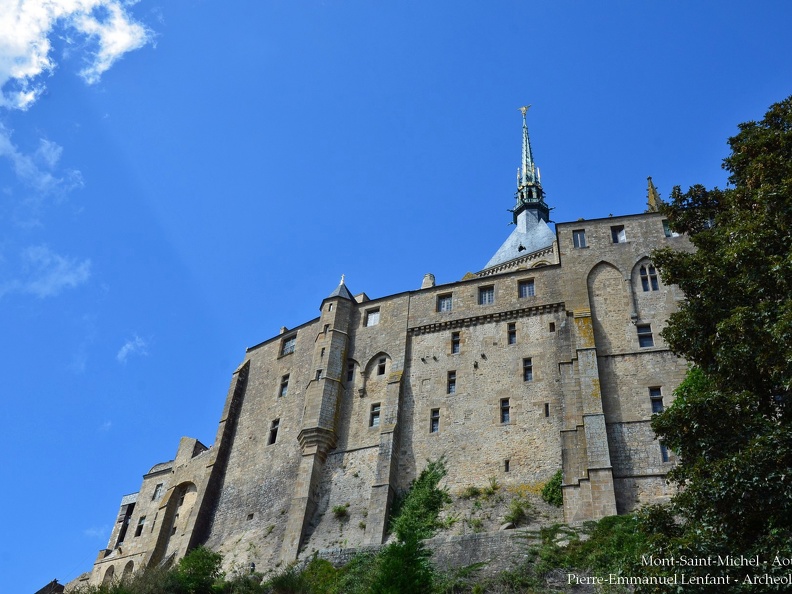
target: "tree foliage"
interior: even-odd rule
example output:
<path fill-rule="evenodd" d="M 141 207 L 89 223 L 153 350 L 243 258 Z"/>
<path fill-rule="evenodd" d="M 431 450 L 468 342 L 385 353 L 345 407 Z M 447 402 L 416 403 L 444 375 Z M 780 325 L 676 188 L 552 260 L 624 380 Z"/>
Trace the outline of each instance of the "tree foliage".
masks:
<path fill-rule="evenodd" d="M 674 187 L 670 203 L 662 207 L 674 231 L 687 233 L 696 250 L 688 252 L 661 250 L 652 254 L 665 282 L 682 287 L 687 297 L 662 333 L 672 350 L 693 364 L 671 407 L 653 419 L 653 427 L 658 436 L 681 457 L 679 465 L 669 476 L 683 488 L 674 500 L 675 509 L 687 522 L 687 545 L 735 554 L 759 554 L 764 558 L 789 549 L 792 535 L 792 96 L 772 106 L 761 121 L 741 124 L 737 135 L 728 140 L 732 152 L 722 165 L 729 173 L 729 187 L 723 190 L 693 186 L 686 192 Z"/>

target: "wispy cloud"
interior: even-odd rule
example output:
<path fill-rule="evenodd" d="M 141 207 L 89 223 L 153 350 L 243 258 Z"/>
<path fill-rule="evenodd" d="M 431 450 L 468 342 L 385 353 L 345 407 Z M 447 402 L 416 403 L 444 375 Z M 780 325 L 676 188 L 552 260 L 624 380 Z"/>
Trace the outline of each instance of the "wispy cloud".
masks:
<path fill-rule="evenodd" d="M 108 420 L 100 424 L 99 431 L 103 433 L 109 432 L 113 425 L 112 421 Z"/>
<path fill-rule="evenodd" d="M 140 48 L 153 39 L 151 31 L 131 16 L 127 8 L 136 2 L 125 0 L 0 0 L 0 107 L 25 110 L 34 103 L 45 87 L 43 76 L 53 71 L 56 66 L 52 53 L 51 36 L 61 29 L 68 32 L 69 38 L 84 41 L 88 50 L 87 65 L 79 74 L 90 84 L 98 82 L 102 74 L 127 52 Z"/>
<path fill-rule="evenodd" d="M 144 356 L 148 355 L 148 346 L 147 342 L 136 334 L 135 334 L 133 338 L 126 341 L 125 343 L 117 353 L 116 358 L 120 363 L 126 363 L 129 356 L 136 355 Z"/>
<path fill-rule="evenodd" d="M 61 293 L 64 289 L 76 287 L 84 283 L 90 278 L 91 270 L 91 263 L 90 259 L 80 260 L 57 254 L 45 245 L 27 247 L 21 253 L 20 277 L 6 280 L 0 284 L 0 297 L 6 294 L 13 293 L 30 294 L 40 298 L 52 297 Z"/>
<path fill-rule="evenodd" d="M 83 530 L 83 534 L 88 537 L 94 539 L 103 539 L 108 537 L 109 530 L 107 525 L 99 527 L 93 527 L 87 528 Z"/>

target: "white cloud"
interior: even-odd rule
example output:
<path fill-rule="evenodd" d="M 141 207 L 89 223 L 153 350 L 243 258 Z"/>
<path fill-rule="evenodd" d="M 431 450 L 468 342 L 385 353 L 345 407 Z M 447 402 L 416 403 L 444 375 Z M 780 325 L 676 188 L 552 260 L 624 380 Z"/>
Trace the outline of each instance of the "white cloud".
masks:
<path fill-rule="evenodd" d="M 83 533 L 86 536 L 93 539 L 107 538 L 109 530 L 107 525 L 99 527 L 91 527 L 84 530 Z"/>
<path fill-rule="evenodd" d="M 0 123 L 0 157 L 5 157 L 9 159 L 18 179 L 41 196 L 52 194 L 62 194 L 83 186 L 82 174 L 78 170 L 66 170 L 60 176 L 53 173 L 57 166 L 63 150 L 61 146 L 54 142 L 44 139 L 39 139 L 39 146 L 33 154 L 26 154 L 18 149 L 14 144 L 11 138 L 11 132 Z"/>
<path fill-rule="evenodd" d="M 148 346 L 147 342 L 136 334 L 135 334 L 133 338 L 126 341 L 125 343 L 117 353 L 116 358 L 120 363 L 126 363 L 127 358 L 132 355 L 139 355 L 143 356 L 148 355 Z"/>
<path fill-rule="evenodd" d="M 45 245 L 29 247 L 21 251 L 21 278 L 10 279 L 0 285 L 0 296 L 10 293 L 32 294 L 40 298 L 50 297 L 57 295 L 65 289 L 77 287 L 87 281 L 91 273 L 91 261 L 87 259 L 82 261 L 57 254 Z"/>
<path fill-rule="evenodd" d="M 0 0 L 0 107 L 25 110 L 34 103 L 45 87 L 43 76 L 56 68 L 50 38 L 59 27 L 68 30 L 71 35 L 86 40 L 95 50 L 87 57 L 88 65 L 80 73 L 89 84 L 97 83 L 102 74 L 127 52 L 140 48 L 153 39 L 150 30 L 132 18 L 126 8 L 135 2 L 120 0 Z"/>
<path fill-rule="evenodd" d="M 109 431 L 112 427 L 112 421 L 108 420 L 106 421 L 100 425 L 99 430 L 99 431 L 104 433 Z"/>

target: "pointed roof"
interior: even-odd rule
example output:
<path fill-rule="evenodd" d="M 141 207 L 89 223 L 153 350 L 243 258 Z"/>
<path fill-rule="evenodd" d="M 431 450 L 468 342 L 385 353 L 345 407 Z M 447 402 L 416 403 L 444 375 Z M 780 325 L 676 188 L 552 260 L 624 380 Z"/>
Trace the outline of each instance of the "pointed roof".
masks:
<path fill-rule="evenodd" d="M 652 176 L 647 177 L 648 182 L 647 199 L 648 212 L 658 212 L 660 205 L 662 201 L 656 188 L 652 180 Z"/>
<path fill-rule="evenodd" d="M 353 296 L 346 286 L 345 283 L 344 275 L 342 274 L 340 282 L 338 286 L 327 298 L 333 298 L 338 297 L 354 301 L 354 297 Z"/>
<path fill-rule="evenodd" d="M 526 209 L 531 209 L 536 211 L 539 217 L 545 221 L 549 221 L 549 208 L 544 201 L 544 192 L 541 185 L 539 168 L 535 164 L 529 137 L 526 116 L 530 105 L 520 108 L 523 120 L 522 149 L 522 161 L 521 166 L 518 170 L 516 200 L 516 204 L 513 210 L 513 221 L 516 225 L 519 214 Z"/>

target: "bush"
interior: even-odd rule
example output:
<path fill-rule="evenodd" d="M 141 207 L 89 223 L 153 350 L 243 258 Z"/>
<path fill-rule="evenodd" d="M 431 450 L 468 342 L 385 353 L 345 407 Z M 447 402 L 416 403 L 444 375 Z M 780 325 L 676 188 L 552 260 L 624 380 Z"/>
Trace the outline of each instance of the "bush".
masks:
<path fill-rule="evenodd" d="M 547 483 L 542 490 L 541 495 L 542 499 L 549 504 L 559 507 L 563 506 L 562 481 L 562 470 L 559 469 Z"/>
<path fill-rule="evenodd" d="M 174 572 L 175 583 L 178 589 L 189 594 L 212 594 L 212 585 L 224 576 L 221 570 L 222 560 L 222 555 L 200 545 L 188 553 L 179 562 Z"/>
<path fill-rule="evenodd" d="M 335 518 L 339 520 L 344 519 L 348 517 L 348 511 L 349 503 L 342 505 L 337 505 L 332 508 L 332 512 Z"/>

